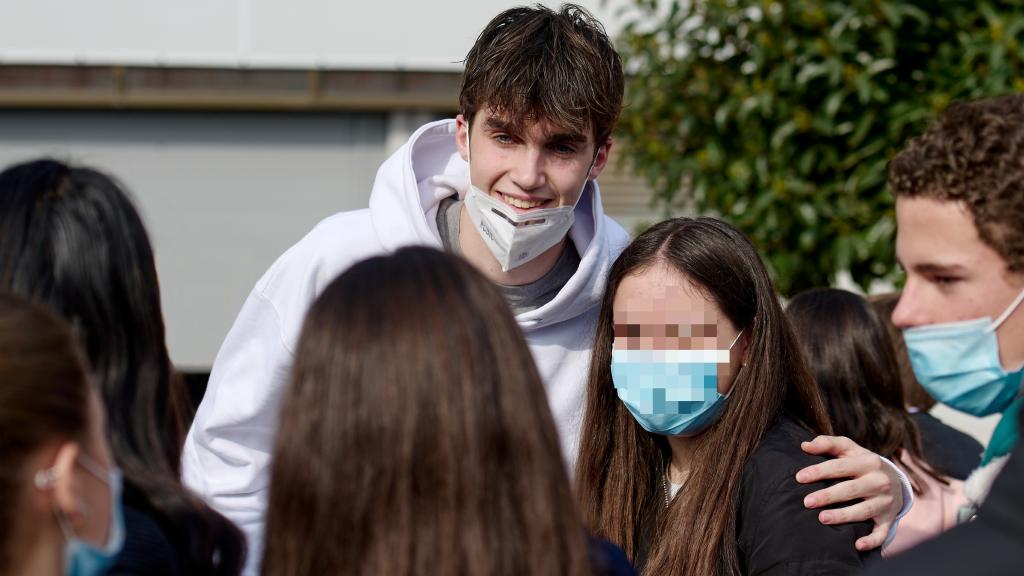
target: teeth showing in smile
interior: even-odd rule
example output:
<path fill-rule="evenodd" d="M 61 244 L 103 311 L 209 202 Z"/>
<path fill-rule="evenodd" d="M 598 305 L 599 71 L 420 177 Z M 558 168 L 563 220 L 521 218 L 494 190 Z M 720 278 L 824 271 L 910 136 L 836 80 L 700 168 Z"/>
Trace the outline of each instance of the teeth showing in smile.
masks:
<path fill-rule="evenodd" d="M 503 194 L 499 193 L 503 201 L 509 205 L 523 209 L 530 209 L 544 204 L 547 200 L 530 201 L 516 198 Z"/>

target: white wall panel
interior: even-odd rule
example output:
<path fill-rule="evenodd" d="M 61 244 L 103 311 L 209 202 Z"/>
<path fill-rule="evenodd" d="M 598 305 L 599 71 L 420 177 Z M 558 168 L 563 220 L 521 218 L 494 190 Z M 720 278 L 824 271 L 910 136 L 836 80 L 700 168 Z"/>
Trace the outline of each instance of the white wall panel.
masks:
<path fill-rule="evenodd" d="M 156 257 L 172 359 L 181 367 L 207 370 L 250 289 L 272 262 L 323 218 L 338 211 L 366 207 L 374 175 L 385 154 L 386 116 L 363 114 L 221 114 L 102 112 L 0 113 L 0 166 L 44 155 L 90 165 L 118 176 L 131 191 L 149 229 Z"/>
<path fill-rule="evenodd" d="M 148 0 L 0 0 L 0 63 L 252 67 L 459 70 L 462 59 L 485 24 L 502 9 L 525 3 L 506 0 L 434 0 L 422 2 L 403 0 L 177 0 L 173 3 Z M 628 0 L 583 0 L 578 2 L 595 12 L 612 33 L 618 29 L 617 9 Z"/>

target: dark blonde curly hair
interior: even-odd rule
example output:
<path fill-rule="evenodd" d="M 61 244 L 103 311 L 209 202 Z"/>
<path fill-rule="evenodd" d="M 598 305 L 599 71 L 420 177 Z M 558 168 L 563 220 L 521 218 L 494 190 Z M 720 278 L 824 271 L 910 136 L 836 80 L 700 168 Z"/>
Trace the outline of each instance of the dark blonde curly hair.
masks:
<path fill-rule="evenodd" d="M 889 185 L 896 197 L 922 197 L 963 203 L 972 216 L 981 240 L 996 251 L 1006 262 L 1009 270 L 1016 272 L 1024 269 L 1024 148 L 1024 93 L 997 98 L 951 104 L 938 123 L 910 142 L 889 164 Z"/>

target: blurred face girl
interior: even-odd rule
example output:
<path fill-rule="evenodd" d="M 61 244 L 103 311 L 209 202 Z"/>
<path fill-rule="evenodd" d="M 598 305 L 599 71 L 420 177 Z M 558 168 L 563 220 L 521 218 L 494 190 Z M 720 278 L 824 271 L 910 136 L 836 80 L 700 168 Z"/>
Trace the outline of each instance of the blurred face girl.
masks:
<path fill-rule="evenodd" d="M 783 430 L 809 435 L 828 432 L 828 421 L 759 255 L 746 238 L 720 220 L 676 218 L 655 225 L 636 238 L 613 265 L 597 325 L 577 472 L 577 490 L 587 527 L 621 547 L 644 573 L 727 574 L 750 562 L 738 546 L 739 501 L 750 496 L 750 487 L 774 482 L 750 482 L 746 466 L 770 431 Z M 799 439 L 784 442 L 786 457 L 798 461 Z M 812 531 L 820 528 L 811 511 Z M 843 543 L 853 553 L 853 539 Z"/>
<path fill-rule="evenodd" d="M 746 345 L 741 332 L 715 303 L 682 274 L 665 263 L 659 262 L 623 277 L 613 300 L 613 319 L 615 327 L 611 366 L 612 378 L 619 398 L 637 421 L 648 432 L 665 435 L 675 454 L 669 472 L 670 482 L 681 485 L 689 471 L 688 455 L 692 450 L 692 440 L 716 421 L 727 403 L 736 375 L 742 366 Z"/>
<path fill-rule="evenodd" d="M 105 417 L 99 395 L 87 380 L 82 358 L 67 327 L 50 313 L 14 297 L 0 295 L 0 433 L 5 440 L 0 476 L 0 532 L 4 535 L 0 568 L 11 568 L 13 573 L 48 574 L 102 574 L 109 568 L 123 543 L 124 535 L 121 508 L 121 477 L 113 462 L 105 431 Z"/>

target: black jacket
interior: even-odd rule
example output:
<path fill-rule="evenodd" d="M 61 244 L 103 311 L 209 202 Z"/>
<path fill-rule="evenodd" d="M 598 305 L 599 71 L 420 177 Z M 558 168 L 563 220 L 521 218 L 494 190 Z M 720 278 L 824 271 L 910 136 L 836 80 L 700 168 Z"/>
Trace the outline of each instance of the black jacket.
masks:
<path fill-rule="evenodd" d="M 867 558 L 878 553 L 862 554 L 855 549 L 855 540 L 870 533 L 872 526 L 870 522 L 831 526 L 822 525 L 818 520 L 819 511 L 806 509 L 803 504 L 804 497 L 830 484 L 822 482 L 804 485 L 796 482 L 795 475 L 802 468 L 827 460 L 822 457 L 806 454 L 800 449 L 801 442 L 812 440 L 815 435 L 788 418 L 784 417 L 768 431 L 744 468 L 737 506 L 737 526 L 738 546 L 741 568 L 748 575 L 800 575 L 823 574 L 835 575 L 859 573 Z"/>
<path fill-rule="evenodd" d="M 965 480 L 970 473 L 979 466 L 984 447 L 972 437 L 947 425 L 927 412 L 918 412 L 911 415 L 919 427 L 925 460 L 941 472 L 955 479 Z"/>
<path fill-rule="evenodd" d="M 170 536 L 171 532 L 162 522 L 159 515 L 150 505 L 142 493 L 129 483 L 125 483 L 123 501 L 125 537 L 124 547 L 116 559 L 114 566 L 106 573 L 112 576 L 177 576 L 182 574 L 177 551 Z"/>
<path fill-rule="evenodd" d="M 982 504 L 974 521 L 957 527 L 904 553 L 879 563 L 870 574 L 874 576 L 900 575 L 907 574 L 993 576 L 1024 574 L 1024 451 L 1024 443 L 1019 439 L 1005 467 L 994 482 L 987 498 Z M 1024 411 L 1021 422 L 1024 427 Z"/>
<path fill-rule="evenodd" d="M 623 551 L 614 544 L 602 539 L 591 537 L 589 541 L 589 553 L 595 576 L 636 576 L 635 571 Z"/>

